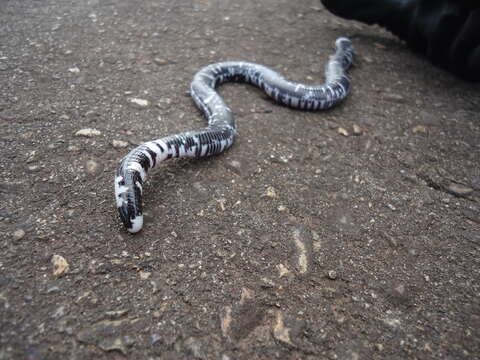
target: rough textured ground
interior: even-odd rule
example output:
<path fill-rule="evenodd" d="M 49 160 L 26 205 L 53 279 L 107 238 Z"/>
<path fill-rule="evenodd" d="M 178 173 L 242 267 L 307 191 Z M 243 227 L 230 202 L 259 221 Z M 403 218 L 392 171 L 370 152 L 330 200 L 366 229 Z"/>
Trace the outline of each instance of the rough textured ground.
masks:
<path fill-rule="evenodd" d="M 298 2 L 286 0 L 109 1 L 1 0 L 0 5 L 0 248 L 0 359 L 406 359 L 472 359 L 480 352 L 480 165 L 480 87 L 463 82 L 418 58 L 385 31 L 331 17 L 316 0 Z M 275 105 L 258 90 L 247 85 L 227 84 L 220 89 L 236 116 L 240 135 L 234 147 L 223 155 L 203 161 L 171 161 L 150 176 L 145 189 L 146 224 L 140 235 L 127 235 L 118 220 L 113 197 L 113 175 L 118 160 L 137 143 L 204 125 L 187 92 L 189 83 L 198 68 L 213 61 L 241 59 L 269 65 L 296 81 L 323 82 L 323 66 L 337 36 L 350 35 L 358 53 L 351 96 L 342 106 L 327 112 L 300 112 Z M 91 137 L 74 135 L 87 127 L 101 132 Z M 149 101 L 147 107 L 131 102 L 133 98 Z M 70 264 L 66 271 L 56 254 Z M 60 263 L 55 277 L 52 259 Z"/>

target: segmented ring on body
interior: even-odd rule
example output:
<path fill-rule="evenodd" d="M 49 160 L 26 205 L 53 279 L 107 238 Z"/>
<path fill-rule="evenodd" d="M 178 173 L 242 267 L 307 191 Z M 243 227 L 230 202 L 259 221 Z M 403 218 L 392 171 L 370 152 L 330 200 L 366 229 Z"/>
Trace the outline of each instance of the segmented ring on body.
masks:
<path fill-rule="evenodd" d="M 350 81 L 347 72 L 352 63 L 354 54 L 352 45 L 349 39 L 343 37 L 336 40 L 336 53 L 330 57 L 325 70 L 325 81 L 324 85 L 312 86 L 291 82 L 273 70 L 258 64 L 240 61 L 222 62 L 208 65 L 195 74 L 190 90 L 191 95 L 196 105 L 204 114 L 208 122 L 208 127 L 169 136 L 147 142 L 133 149 L 120 161 L 115 178 L 115 191 L 116 203 L 120 217 L 128 231 L 132 233 L 140 231 L 143 225 L 142 199 L 144 182 L 148 171 L 158 165 L 161 161 L 172 158 L 193 157 L 199 158 L 221 153 L 232 145 L 236 136 L 236 128 L 232 112 L 215 90 L 218 85 L 227 81 L 233 81 L 250 83 L 260 88 L 278 103 L 294 108 L 308 110 L 323 110 L 333 107 L 345 99 L 350 90 Z"/>

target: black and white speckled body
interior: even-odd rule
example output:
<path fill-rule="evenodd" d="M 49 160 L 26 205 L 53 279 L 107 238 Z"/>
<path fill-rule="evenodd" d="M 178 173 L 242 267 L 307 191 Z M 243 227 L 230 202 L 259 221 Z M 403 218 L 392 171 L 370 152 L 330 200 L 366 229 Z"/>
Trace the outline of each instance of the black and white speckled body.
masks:
<path fill-rule="evenodd" d="M 196 74 L 191 84 L 191 95 L 196 105 L 205 115 L 209 125 L 202 129 L 182 133 L 147 142 L 135 148 L 122 159 L 117 170 L 115 180 L 115 194 L 117 207 L 121 218 L 128 231 L 134 233 L 140 231 L 143 225 L 142 204 L 143 183 L 145 182 L 147 172 L 162 161 L 170 158 L 189 157 L 203 157 L 219 154 L 233 144 L 236 134 L 235 122 L 231 111 L 215 90 L 216 86 L 227 81 L 245 82 L 258 86 L 277 102 L 293 108 L 309 110 L 319 110 L 331 108 L 343 100 L 349 93 L 350 81 L 346 73 L 353 61 L 353 48 L 349 39 L 340 37 L 336 42 L 336 52 L 330 58 L 326 66 L 325 74 L 326 78 L 325 85 L 311 86 L 290 82 L 274 71 L 262 65 L 240 61 L 224 62 L 208 65 Z"/>

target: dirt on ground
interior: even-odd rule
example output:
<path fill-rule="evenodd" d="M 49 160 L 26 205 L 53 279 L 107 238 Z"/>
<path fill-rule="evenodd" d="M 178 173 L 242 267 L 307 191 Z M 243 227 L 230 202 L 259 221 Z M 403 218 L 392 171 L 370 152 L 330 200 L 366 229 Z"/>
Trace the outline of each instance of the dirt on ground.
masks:
<path fill-rule="evenodd" d="M 333 17 L 316 1 L 126 0 L 0 1 L 0 248 L 0 359 L 381 359 L 476 359 L 480 351 L 480 89 L 434 67 L 384 30 Z M 323 83 L 323 68 L 338 36 L 350 36 L 357 52 L 350 97 L 339 107 L 322 112 L 292 110 L 273 103 L 260 90 L 244 84 L 225 84 L 219 90 L 236 117 L 239 135 L 233 147 L 222 155 L 203 160 L 166 162 L 150 175 L 144 189 L 145 224 L 143 231 L 133 236 L 125 231 L 118 218 L 113 193 L 114 173 L 119 160 L 138 143 L 206 125 L 187 92 L 194 73 L 208 63 L 227 60 L 245 60 L 265 64 L 298 82 Z"/>

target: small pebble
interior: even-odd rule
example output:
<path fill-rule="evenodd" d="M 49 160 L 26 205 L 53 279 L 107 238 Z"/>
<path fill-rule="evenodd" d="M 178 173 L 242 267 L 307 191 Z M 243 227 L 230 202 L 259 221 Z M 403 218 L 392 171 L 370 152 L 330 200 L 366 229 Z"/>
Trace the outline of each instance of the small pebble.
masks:
<path fill-rule="evenodd" d="M 264 196 L 272 198 L 276 198 L 277 196 L 276 192 L 274 187 L 270 186 L 267 189 L 266 194 L 265 192 Z"/>
<path fill-rule="evenodd" d="M 28 153 L 28 157 L 26 161 L 28 163 L 30 163 L 36 160 L 37 153 L 34 149 L 34 151 L 32 151 Z"/>
<path fill-rule="evenodd" d="M 455 183 L 451 183 L 448 187 L 447 191 L 454 195 L 459 196 L 466 196 L 474 192 L 474 189 L 464 185 Z"/>
<path fill-rule="evenodd" d="M 150 344 L 153 345 L 154 345 L 160 341 L 161 340 L 161 336 L 159 334 L 153 333 L 155 334 L 151 334 L 150 340 Z"/>
<path fill-rule="evenodd" d="M 69 265 L 65 258 L 60 255 L 53 255 L 51 262 L 52 263 L 54 268 L 53 275 L 56 277 L 60 277 L 66 273 L 69 269 Z"/>
<path fill-rule="evenodd" d="M 88 173 L 93 174 L 97 173 L 97 172 L 99 168 L 99 164 L 94 160 L 88 160 L 85 165 L 85 168 Z"/>
<path fill-rule="evenodd" d="M 58 319 L 64 316 L 65 314 L 65 305 L 64 307 L 63 305 L 59 307 L 52 313 L 51 318 L 56 319 Z"/>
<path fill-rule="evenodd" d="M 172 103 L 172 100 L 169 98 L 161 98 L 156 105 L 157 108 L 164 110 L 168 109 Z"/>
<path fill-rule="evenodd" d="M 48 293 L 46 294 L 56 293 L 60 292 L 60 288 L 57 286 L 53 286 L 49 288 L 48 288 L 46 292 Z"/>
<path fill-rule="evenodd" d="M 277 267 L 279 273 L 279 277 L 281 278 L 291 273 L 289 269 L 284 265 L 282 264 L 278 264 Z"/>
<path fill-rule="evenodd" d="M 292 341 L 290 335 L 291 329 L 285 326 L 284 321 L 284 316 L 282 312 L 278 311 L 276 315 L 276 320 L 274 325 L 272 329 L 272 333 L 275 339 L 287 344 L 292 345 Z"/>
<path fill-rule="evenodd" d="M 427 133 L 427 128 L 423 125 L 419 125 L 415 126 L 412 130 L 412 133 L 416 134 L 417 133 Z"/>
<path fill-rule="evenodd" d="M 335 280 L 337 278 L 337 274 L 335 270 L 329 270 L 327 274 L 327 277 L 332 280 Z"/>
<path fill-rule="evenodd" d="M 98 136 L 102 134 L 99 130 L 94 129 L 90 128 L 83 128 L 85 129 L 78 130 L 75 134 L 75 136 L 79 136 L 90 137 Z"/>
<path fill-rule="evenodd" d="M 136 98 L 130 98 L 129 101 L 133 104 L 138 106 L 139 107 L 143 108 L 148 106 L 149 105 L 149 101 L 144 99 Z"/>
<path fill-rule="evenodd" d="M 348 137 L 346 136 L 350 136 L 349 135 L 348 131 L 344 128 L 342 127 L 338 127 L 337 132 L 342 135 Z"/>
<path fill-rule="evenodd" d="M 262 282 L 261 286 L 264 288 L 271 288 L 275 287 L 275 283 L 270 279 L 266 277 L 261 278 Z"/>
<path fill-rule="evenodd" d="M 48 149 L 51 150 L 57 149 L 60 145 L 60 143 L 51 143 L 49 144 L 48 145 Z"/>
<path fill-rule="evenodd" d="M 128 146 L 129 144 L 128 142 L 121 140 L 113 140 L 112 142 L 112 146 L 115 148 L 124 148 Z"/>
<path fill-rule="evenodd" d="M 17 241 L 23 238 L 26 234 L 24 230 L 22 229 L 18 229 L 14 231 L 12 235 L 14 240 Z"/>
<path fill-rule="evenodd" d="M 232 161 L 227 162 L 225 166 L 230 170 L 234 172 L 239 175 L 242 173 L 242 165 L 239 161 L 235 160 L 230 160 Z"/>
<path fill-rule="evenodd" d="M 394 102 L 401 103 L 405 102 L 405 98 L 402 95 L 393 93 L 385 93 L 383 96 L 385 100 Z"/>
<path fill-rule="evenodd" d="M 162 58 L 154 58 L 154 63 L 160 66 L 171 64 L 172 62 L 166 59 Z"/>
<path fill-rule="evenodd" d="M 80 148 L 78 146 L 74 145 L 70 145 L 67 147 L 67 151 L 72 152 L 76 152 L 80 151 Z"/>
<path fill-rule="evenodd" d="M 105 312 L 105 314 L 108 318 L 113 319 L 117 319 L 127 314 L 129 310 L 127 309 L 121 309 L 123 310 L 119 310 L 109 311 Z"/>
<path fill-rule="evenodd" d="M 362 129 L 359 125 L 355 124 L 353 124 L 353 135 L 357 136 L 362 135 L 363 131 Z"/>
<path fill-rule="evenodd" d="M 68 71 L 72 73 L 79 73 L 80 71 L 81 70 L 77 67 L 71 67 L 73 68 L 69 68 Z"/>
<path fill-rule="evenodd" d="M 140 278 L 143 280 L 148 280 L 146 279 L 150 278 L 151 274 L 151 272 L 148 272 L 140 271 L 139 274 L 140 274 Z"/>

